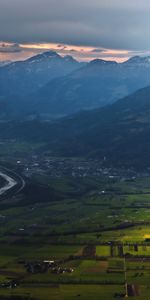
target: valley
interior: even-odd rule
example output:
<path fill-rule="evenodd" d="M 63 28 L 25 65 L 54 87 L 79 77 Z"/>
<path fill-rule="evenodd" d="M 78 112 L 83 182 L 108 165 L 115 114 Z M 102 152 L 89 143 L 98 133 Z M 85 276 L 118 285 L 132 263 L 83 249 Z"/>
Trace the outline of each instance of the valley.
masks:
<path fill-rule="evenodd" d="M 149 81 L 149 58 L 134 57 L 122 64 L 97 60 L 81 64 L 69 56 L 62 57 L 56 53 L 51 51 L 36 56 L 22 62 L 11 63 L 0 69 L 0 103 L 1 107 L 0 122 L 0 298 L 6 300 L 10 299 L 27 300 L 46 300 L 103 299 L 110 300 L 127 298 L 143 300 L 149 300 L 150 288 L 150 219 L 149 215 L 150 205 L 150 145 L 149 141 L 150 127 L 150 88 L 145 86 Z M 3 84 L 3 77 L 8 78 L 9 88 Z M 19 82 L 23 75 L 23 82 Z"/>
<path fill-rule="evenodd" d="M 25 186 L 17 192 L 12 189 L 12 193 L 1 195 L 0 206 L 1 211 L 0 218 L 0 293 L 1 297 L 20 297 L 24 299 L 43 299 L 43 294 L 46 299 L 72 299 L 78 298 L 83 299 L 98 299 L 105 295 L 105 299 L 123 298 L 125 294 L 125 271 L 127 279 L 127 290 L 128 296 L 143 300 L 149 299 L 150 225 L 149 211 L 150 207 L 150 173 L 123 169 L 103 168 L 101 162 L 83 159 L 53 158 L 45 159 L 45 163 L 49 163 L 46 168 L 42 159 L 34 155 L 27 164 L 28 156 L 21 161 L 20 157 L 8 163 L 1 161 L 1 171 L 11 177 L 10 173 L 16 174 L 26 182 Z M 9 169 L 8 174 L 5 169 Z"/>
<path fill-rule="evenodd" d="M 150 300 L 150 41 L 149 37 L 150 13 L 150 1 L 88 0 L 0 0 L 0 300 L 115 300 L 120 299 Z"/>

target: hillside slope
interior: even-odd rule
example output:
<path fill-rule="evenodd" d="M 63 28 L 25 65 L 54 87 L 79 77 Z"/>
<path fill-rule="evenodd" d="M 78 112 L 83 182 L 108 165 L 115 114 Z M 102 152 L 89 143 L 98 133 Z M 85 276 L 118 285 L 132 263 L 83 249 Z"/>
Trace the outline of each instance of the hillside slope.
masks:
<path fill-rule="evenodd" d="M 30 143 L 45 143 L 45 146 L 39 151 L 47 151 L 50 155 L 69 156 L 82 156 L 86 157 L 97 158 L 109 165 L 130 166 L 141 168 L 145 168 L 150 167 L 150 87 L 138 91 L 132 95 L 122 99 L 115 103 L 102 109 L 84 112 L 53 122 L 39 122 L 38 120 L 30 122 L 16 122 L 0 123 L 1 138 L 15 138 L 19 141 L 27 141 Z"/>

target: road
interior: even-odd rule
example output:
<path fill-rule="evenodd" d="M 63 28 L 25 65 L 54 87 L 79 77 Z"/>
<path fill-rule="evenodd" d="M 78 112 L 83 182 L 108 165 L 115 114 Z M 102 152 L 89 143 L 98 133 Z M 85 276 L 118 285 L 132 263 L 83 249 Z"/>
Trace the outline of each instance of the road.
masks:
<path fill-rule="evenodd" d="M 20 192 L 25 186 L 25 182 L 23 178 L 20 175 L 13 171 L 7 168 L 3 167 L 0 166 L 0 176 L 4 178 L 6 181 L 7 182 L 6 185 L 1 188 L 0 189 L 0 196 L 5 195 L 13 189 L 15 188 L 14 192 L 15 194 Z"/>

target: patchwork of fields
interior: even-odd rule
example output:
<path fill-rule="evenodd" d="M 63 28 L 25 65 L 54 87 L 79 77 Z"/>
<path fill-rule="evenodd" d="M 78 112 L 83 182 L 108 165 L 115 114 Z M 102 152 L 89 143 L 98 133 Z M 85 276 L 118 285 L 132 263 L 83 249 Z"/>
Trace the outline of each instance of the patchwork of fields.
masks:
<path fill-rule="evenodd" d="M 0 217 L 0 297 L 6 299 L 12 296 L 16 299 L 59 299 L 69 300 L 74 299 L 104 299 L 112 300 L 116 298 L 124 298 L 126 291 L 129 297 L 141 300 L 149 300 L 150 292 L 150 219 L 149 215 L 150 203 L 150 178 L 140 178 L 126 182 L 122 182 L 105 178 L 86 178 L 78 179 L 75 184 L 72 180 L 65 178 L 52 180 L 48 182 L 48 178 L 38 177 L 35 181 L 39 184 L 45 180 L 45 185 L 53 191 L 53 196 L 57 190 L 57 200 L 55 197 L 47 199 L 35 197 L 31 204 L 28 200 L 32 189 L 26 191 L 9 199 L 2 199 L 0 205 L 1 212 Z M 46 265 L 45 261 L 53 263 L 53 267 Z M 63 194 L 63 198 L 59 198 L 59 194 Z M 106 193 L 101 193 L 102 189 Z"/>

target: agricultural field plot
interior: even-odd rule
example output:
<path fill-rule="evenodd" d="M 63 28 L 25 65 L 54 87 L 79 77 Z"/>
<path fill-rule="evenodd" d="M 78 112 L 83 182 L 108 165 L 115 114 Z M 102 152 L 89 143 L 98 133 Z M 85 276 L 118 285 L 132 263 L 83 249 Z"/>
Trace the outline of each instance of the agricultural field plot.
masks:
<path fill-rule="evenodd" d="M 0 250 L 1 248 L 0 259 L 0 266 L 11 263 L 12 261 L 23 260 L 35 260 L 62 259 L 68 258 L 69 256 L 78 254 L 81 248 L 81 246 L 74 245 L 44 245 L 46 246 L 38 245 L 33 246 L 27 245 L 16 245 L 10 244 L 8 245 L 1 245 Z"/>
<path fill-rule="evenodd" d="M 149 256 L 150 258 L 150 246 L 146 246 L 146 245 L 139 246 L 135 244 L 136 245 L 131 245 L 125 246 L 123 247 L 124 253 L 125 255 L 130 254 L 128 255 L 139 256 L 145 257 L 143 256 Z"/>
<path fill-rule="evenodd" d="M 146 245 L 147 244 L 139 245 L 135 243 L 135 244 L 122 245 L 124 244 L 113 245 L 97 246 L 96 247 L 96 256 L 99 257 L 121 257 L 125 255 L 127 258 L 127 256 L 140 257 L 150 257 L 150 246 Z"/>
<path fill-rule="evenodd" d="M 21 287 L 12 291 L 11 295 L 16 296 L 27 297 L 31 299 L 34 297 L 39 300 L 43 299 L 62 300 L 70 300 L 79 299 L 77 298 L 84 300 L 100 300 L 98 299 L 114 300 L 114 296 L 117 295 L 123 295 L 124 293 L 124 287 L 119 285 L 110 285 L 108 290 L 108 286 L 104 285 L 98 286 L 100 285 L 81 285 L 83 284 L 77 285 L 79 284 L 71 285 L 72 284 L 67 285 L 63 284 L 64 285 L 49 285 L 49 287 L 36 286 L 32 287 L 28 286 L 24 287 Z M 2 296 L 7 296 L 11 293 L 7 290 L 1 290 L 0 292 Z M 146 299 L 144 300 L 148 300 L 148 298 Z"/>
<path fill-rule="evenodd" d="M 107 257 L 111 256 L 110 246 L 97 246 L 96 249 L 96 256 L 104 257 L 102 256 Z"/>

